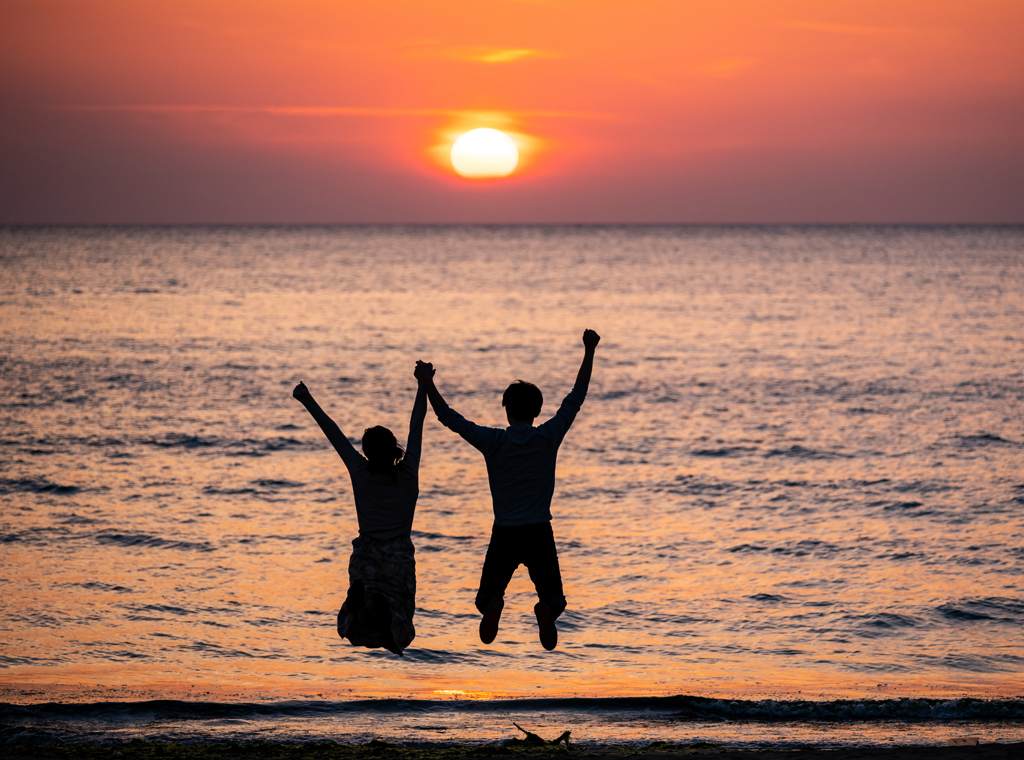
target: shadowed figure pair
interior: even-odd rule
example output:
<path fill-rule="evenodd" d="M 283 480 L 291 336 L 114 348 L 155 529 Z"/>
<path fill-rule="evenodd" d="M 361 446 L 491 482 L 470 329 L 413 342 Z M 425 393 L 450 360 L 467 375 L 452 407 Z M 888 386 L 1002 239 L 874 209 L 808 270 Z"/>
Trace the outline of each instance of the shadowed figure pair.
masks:
<path fill-rule="evenodd" d="M 550 509 L 554 490 L 557 450 L 586 397 L 599 335 L 591 329 L 583 334 L 584 356 L 573 387 L 552 419 L 535 428 L 544 400 L 536 385 L 518 380 L 507 388 L 502 399 L 509 425 L 505 429 L 476 425 L 451 409 L 435 386 L 433 365 L 418 360 L 414 374 L 419 384 L 411 418 L 408 443 L 404 453 L 391 432 L 379 426 L 364 431 L 361 456 L 301 382 L 292 393 L 306 407 L 340 455 L 351 476 L 359 528 L 349 565 L 349 592 L 338 616 L 338 634 L 355 645 L 386 648 L 399 656 L 416 635 L 413 623 L 416 585 L 414 551 L 410 536 L 418 490 L 418 471 L 427 398 L 442 425 L 447 426 L 484 454 L 492 498 L 494 521 L 475 604 L 482 615 L 479 630 L 481 640 L 488 645 L 497 635 L 506 588 L 519 564 L 526 565 L 539 599 L 534 608 L 541 642 L 548 651 L 557 647 L 556 618 L 566 609 Z"/>

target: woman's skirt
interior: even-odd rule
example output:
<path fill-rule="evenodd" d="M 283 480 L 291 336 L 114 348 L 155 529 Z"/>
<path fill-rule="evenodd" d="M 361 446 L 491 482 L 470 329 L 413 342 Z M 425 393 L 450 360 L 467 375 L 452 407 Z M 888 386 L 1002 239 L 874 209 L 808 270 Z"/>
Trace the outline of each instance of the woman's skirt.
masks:
<path fill-rule="evenodd" d="M 413 618 L 415 610 L 416 579 L 415 572 L 415 550 L 409 535 L 386 540 L 363 535 L 353 540 L 353 550 L 349 564 L 349 594 L 338 615 L 338 634 L 355 645 L 371 648 L 386 648 L 398 654 L 408 646 L 415 637 Z"/>

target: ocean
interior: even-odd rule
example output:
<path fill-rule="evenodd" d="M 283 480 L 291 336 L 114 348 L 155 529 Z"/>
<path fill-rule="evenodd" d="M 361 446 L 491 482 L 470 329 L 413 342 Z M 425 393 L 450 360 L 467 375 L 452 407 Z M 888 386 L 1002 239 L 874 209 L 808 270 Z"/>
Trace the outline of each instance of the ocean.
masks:
<path fill-rule="evenodd" d="M 527 728 L 599 743 L 706 740 L 740 745 L 941 742 L 956 726 L 1007 740 L 1024 741 L 1024 226 L 157 226 L 151 227 L 0 227 L 0 633 L 0 719 L 6 736 L 116 741 L 126 737 L 455 740 L 493 741 Z M 540 385 L 550 415 L 573 384 L 586 327 L 602 334 L 589 396 L 560 450 L 553 522 L 568 601 L 554 652 L 540 648 L 525 568 L 511 582 L 497 641 L 481 645 L 473 601 L 491 524 L 483 457 L 427 414 L 414 541 L 417 553 L 417 636 L 403 657 L 352 647 L 334 633 L 356 523 L 347 471 L 290 390 L 301 379 L 352 440 L 379 423 L 406 437 L 417 358 L 435 363 L 437 385 L 454 409 L 482 424 L 504 425 L 500 394 L 517 377 Z"/>

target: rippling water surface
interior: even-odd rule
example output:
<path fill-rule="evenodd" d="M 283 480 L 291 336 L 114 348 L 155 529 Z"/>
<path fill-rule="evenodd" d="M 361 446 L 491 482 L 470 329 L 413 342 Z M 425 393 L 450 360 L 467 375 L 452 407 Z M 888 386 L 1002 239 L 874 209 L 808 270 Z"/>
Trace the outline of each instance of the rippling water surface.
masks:
<path fill-rule="evenodd" d="M 10 228 L 0 231 L 0 581 L 3 699 L 31 702 L 30 687 L 236 693 L 341 698 L 360 696 L 788 695 L 792 696 L 1017 695 L 1024 693 L 1024 412 L 1024 228 L 759 227 L 169 228 Z M 414 360 L 434 361 L 439 387 L 455 408 L 482 424 L 503 424 L 500 393 L 516 377 L 538 383 L 552 413 L 576 376 L 585 326 L 603 334 L 590 395 L 561 449 L 553 514 L 569 608 L 560 620 L 560 647 L 548 654 L 537 643 L 529 580 L 522 569 L 513 582 L 497 642 L 480 645 L 473 599 L 491 521 L 484 463 L 478 453 L 428 415 L 415 527 L 419 585 L 416 639 L 404 658 L 351 647 L 333 632 L 356 525 L 347 473 L 290 390 L 301 378 L 353 440 L 374 423 L 405 432 L 414 392 Z"/>

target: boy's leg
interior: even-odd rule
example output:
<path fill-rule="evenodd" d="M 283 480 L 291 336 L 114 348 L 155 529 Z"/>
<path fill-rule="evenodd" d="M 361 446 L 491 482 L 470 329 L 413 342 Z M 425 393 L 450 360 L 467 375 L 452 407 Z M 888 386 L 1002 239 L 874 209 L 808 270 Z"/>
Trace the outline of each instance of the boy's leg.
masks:
<path fill-rule="evenodd" d="M 491 599 L 495 597 L 503 597 L 505 590 L 520 562 L 517 556 L 514 530 L 500 526 L 493 526 L 491 537 L 486 554 L 476 601 L 476 607 L 482 614 L 486 611 Z"/>
<path fill-rule="evenodd" d="M 493 525 L 491 537 L 485 559 L 479 588 L 475 602 L 477 608 L 483 616 L 479 630 L 481 640 L 486 644 L 491 643 L 496 636 L 503 606 L 503 595 L 512 576 L 520 563 L 517 556 L 516 547 L 518 543 L 515 539 L 514 530 Z"/>
<path fill-rule="evenodd" d="M 564 595 L 556 546 L 550 523 L 544 523 L 531 527 L 531 534 L 528 540 L 524 560 L 540 600 L 549 610 L 552 621 L 560 616 L 568 604 Z"/>

